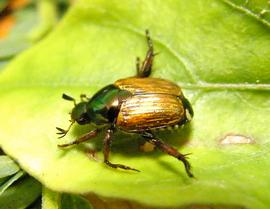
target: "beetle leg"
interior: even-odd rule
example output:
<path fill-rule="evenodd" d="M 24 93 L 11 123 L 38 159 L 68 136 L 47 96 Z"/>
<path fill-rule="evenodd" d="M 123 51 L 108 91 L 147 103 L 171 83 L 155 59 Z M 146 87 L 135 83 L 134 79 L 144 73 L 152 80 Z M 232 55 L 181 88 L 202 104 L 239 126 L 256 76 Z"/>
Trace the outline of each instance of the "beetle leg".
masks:
<path fill-rule="evenodd" d="M 166 144 L 161 140 L 156 138 L 153 134 L 149 132 L 144 132 L 142 136 L 149 142 L 153 144 L 162 151 L 182 161 L 185 167 L 186 173 L 187 173 L 189 177 L 194 177 L 190 170 L 191 170 L 191 166 L 187 159 L 185 154 L 182 154 L 178 152 L 178 150 L 171 146 L 167 144 Z"/>
<path fill-rule="evenodd" d="M 148 50 L 145 58 L 141 66 L 137 72 L 137 76 L 140 77 L 148 77 L 151 73 L 152 66 L 154 57 L 155 56 L 154 51 L 153 44 L 149 34 L 149 32 L 150 31 L 146 30 L 146 37 L 148 45 Z"/>
<path fill-rule="evenodd" d="M 63 144 L 59 144 L 58 147 L 67 147 L 72 145 L 79 144 L 95 137 L 100 130 L 101 129 L 95 129 L 97 130 L 93 130 L 83 135 L 74 141 L 73 141 L 69 143 Z"/>
<path fill-rule="evenodd" d="M 137 57 L 136 60 L 136 67 L 137 75 L 139 75 L 140 71 L 140 57 Z"/>
<path fill-rule="evenodd" d="M 104 157 L 104 163 L 109 166 L 113 168 L 118 168 L 127 170 L 131 170 L 139 172 L 139 170 L 132 168 L 131 167 L 120 164 L 114 164 L 109 161 L 109 157 L 111 144 L 112 140 L 113 133 L 113 129 L 111 128 L 109 128 L 106 132 L 105 138 L 104 139 L 104 143 L 103 141 L 104 145 L 103 151 Z"/>
<path fill-rule="evenodd" d="M 57 138 L 62 138 L 67 134 L 74 123 L 74 121 L 70 120 L 71 123 L 70 124 L 67 130 L 65 130 L 61 128 L 57 127 L 55 128 L 60 132 L 55 133 L 59 135 L 61 135 Z"/>

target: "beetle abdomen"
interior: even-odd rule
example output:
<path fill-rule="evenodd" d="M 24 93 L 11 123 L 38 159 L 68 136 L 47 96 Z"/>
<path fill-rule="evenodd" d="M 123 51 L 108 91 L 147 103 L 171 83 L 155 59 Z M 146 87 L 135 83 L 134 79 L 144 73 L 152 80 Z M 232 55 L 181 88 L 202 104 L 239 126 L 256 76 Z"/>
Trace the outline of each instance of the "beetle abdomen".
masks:
<path fill-rule="evenodd" d="M 123 90 L 127 90 L 133 94 L 142 94 L 146 93 L 147 94 L 151 93 L 156 94 L 168 94 L 178 96 L 182 96 L 182 93 L 181 88 L 174 83 L 170 81 L 162 79 L 156 78 L 148 78 L 150 77 L 145 78 L 129 77 L 131 78 L 121 79 L 116 81 L 114 85 L 118 87 Z"/>
<path fill-rule="evenodd" d="M 138 132 L 172 126 L 179 124 L 181 120 L 184 116 L 184 110 L 183 105 L 181 101 L 178 97 L 174 95 L 162 94 L 138 94 L 130 97 L 122 103 L 117 119 L 116 124 L 119 129 L 130 132 Z"/>

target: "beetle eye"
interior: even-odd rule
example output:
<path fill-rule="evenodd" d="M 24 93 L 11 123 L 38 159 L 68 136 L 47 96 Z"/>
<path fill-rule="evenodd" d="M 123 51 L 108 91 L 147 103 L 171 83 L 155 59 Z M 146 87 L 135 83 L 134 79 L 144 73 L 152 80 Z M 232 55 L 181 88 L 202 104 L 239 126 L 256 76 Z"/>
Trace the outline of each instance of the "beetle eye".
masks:
<path fill-rule="evenodd" d="M 77 120 L 78 124 L 82 125 L 86 124 L 90 122 L 90 120 L 87 114 L 85 113 L 83 114 L 82 114 L 80 118 Z"/>

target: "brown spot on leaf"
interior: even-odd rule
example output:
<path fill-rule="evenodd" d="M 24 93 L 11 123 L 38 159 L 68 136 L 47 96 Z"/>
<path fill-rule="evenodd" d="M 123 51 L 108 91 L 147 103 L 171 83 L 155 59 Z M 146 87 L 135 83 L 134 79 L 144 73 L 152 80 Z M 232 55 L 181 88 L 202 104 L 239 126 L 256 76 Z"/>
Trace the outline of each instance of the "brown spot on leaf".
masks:
<path fill-rule="evenodd" d="M 228 134 L 220 140 L 220 144 L 222 145 L 239 144 L 254 144 L 255 142 L 253 138 L 252 137 L 239 134 Z"/>

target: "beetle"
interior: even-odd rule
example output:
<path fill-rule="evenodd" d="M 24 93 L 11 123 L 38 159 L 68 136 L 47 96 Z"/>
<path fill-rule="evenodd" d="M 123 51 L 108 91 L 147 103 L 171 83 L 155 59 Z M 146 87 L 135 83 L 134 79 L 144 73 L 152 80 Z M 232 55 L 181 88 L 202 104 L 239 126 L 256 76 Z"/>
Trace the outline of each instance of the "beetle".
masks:
<path fill-rule="evenodd" d="M 81 136 L 74 141 L 64 144 L 59 144 L 58 147 L 65 147 L 81 143 L 95 137 L 97 133 L 105 129 L 105 136 L 103 142 L 103 147 L 104 163 L 113 168 L 140 171 L 125 165 L 111 163 L 109 160 L 110 148 L 112 141 L 113 134 L 118 130 L 129 133 L 140 134 L 145 140 L 164 152 L 174 157 L 183 162 L 186 172 L 189 177 L 193 177 L 190 164 L 186 156 L 189 154 L 182 154 L 175 148 L 167 144 L 160 139 L 156 137 L 154 132 L 165 129 L 169 127 L 179 127 L 191 121 L 193 114 L 193 110 L 189 101 L 184 96 L 179 86 L 170 81 L 158 78 L 149 78 L 151 71 L 155 55 L 152 41 L 149 34 L 148 30 L 146 30 L 146 36 L 148 48 L 144 61 L 140 65 L 140 60 L 137 56 L 136 64 L 137 76 L 118 80 L 113 84 L 108 85 L 101 89 L 91 98 L 83 94 L 81 96 L 81 102 L 77 104 L 74 98 L 65 94 L 62 95 L 62 98 L 74 102 L 74 107 L 71 112 L 71 125 L 65 130 L 56 126 L 60 138 L 65 136 L 75 122 L 81 125 L 94 123 L 97 128 Z"/>

